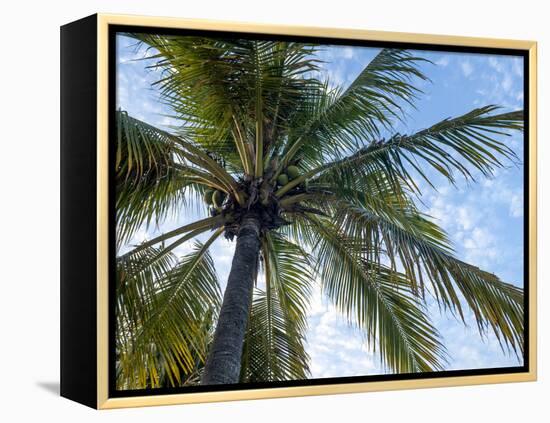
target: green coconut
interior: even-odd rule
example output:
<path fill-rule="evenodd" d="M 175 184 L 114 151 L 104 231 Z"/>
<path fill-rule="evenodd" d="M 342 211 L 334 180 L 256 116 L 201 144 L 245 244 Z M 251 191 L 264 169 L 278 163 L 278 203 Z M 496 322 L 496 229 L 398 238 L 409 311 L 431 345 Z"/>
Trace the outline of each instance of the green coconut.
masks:
<path fill-rule="evenodd" d="M 286 172 L 290 180 L 293 180 L 297 178 L 301 175 L 301 171 L 300 170 L 297 166 L 292 165 L 287 168 Z"/>
<path fill-rule="evenodd" d="M 220 208 L 222 206 L 223 202 L 225 199 L 225 193 L 221 191 L 216 190 L 213 194 L 212 196 L 212 200 L 213 204 L 216 208 Z"/>
<path fill-rule="evenodd" d="M 203 196 L 203 198 L 206 204 L 208 205 L 212 205 L 213 201 L 213 196 L 214 190 L 209 189 L 207 190 L 206 190 Z"/>
<path fill-rule="evenodd" d="M 286 185 L 289 181 L 289 179 L 287 175 L 283 173 L 277 177 L 277 183 L 281 186 L 282 186 Z"/>

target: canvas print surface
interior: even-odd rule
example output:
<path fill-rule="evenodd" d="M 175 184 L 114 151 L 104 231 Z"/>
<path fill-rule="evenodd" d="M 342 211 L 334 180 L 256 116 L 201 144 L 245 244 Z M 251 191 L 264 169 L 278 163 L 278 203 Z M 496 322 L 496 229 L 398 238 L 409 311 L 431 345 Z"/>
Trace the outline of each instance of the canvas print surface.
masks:
<path fill-rule="evenodd" d="M 114 75 L 116 89 L 111 144 L 116 216 L 112 362 L 114 391 L 181 392 L 225 386 L 252 387 L 353 380 L 400 375 L 451 374 L 456 371 L 515 370 L 524 366 L 524 171 L 524 57 L 513 54 L 358 45 L 206 33 L 153 33 L 117 32 Z"/>

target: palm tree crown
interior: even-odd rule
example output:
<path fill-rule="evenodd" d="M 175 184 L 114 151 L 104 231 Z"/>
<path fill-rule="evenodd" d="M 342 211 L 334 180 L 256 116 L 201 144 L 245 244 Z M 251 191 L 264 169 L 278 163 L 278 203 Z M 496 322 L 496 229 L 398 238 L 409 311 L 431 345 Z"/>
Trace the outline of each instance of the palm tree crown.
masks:
<path fill-rule="evenodd" d="M 306 316 L 313 285 L 317 284 L 349 322 L 363 331 L 367 343 L 379 353 L 385 366 L 395 372 L 423 372 L 443 369 L 447 358 L 446 348 L 425 309 L 426 297 L 433 296 L 441 307 L 464 319 L 464 308 L 473 311 L 480 333 L 493 332 L 504 349 L 523 352 L 523 291 L 456 257 L 446 235 L 414 202 L 421 196 L 415 176 L 430 184 L 428 169 L 454 183 L 457 175 L 472 180 L 474 171 L 488 176 L 506 160 L 516 160 L 514 152 L 502 141 L 511 131 L 523 129 L 523 111 L 500 113 L 495 105 L 484 106 L 412 134 L 394 133 L 395 122 L 403 118 L 403 106 L 413 103 L 419 92 L 413 82 L 426 78 L 418 66 L 425 60 L 406 50 L 382 49 L 345 90 L 319 78 L 318 46 L 296 42 L 130 34 L 154 49 L 155 67 L 162 69 L 162 77 L 155 85 L 182 125 L 169 133 L 134 118 L 122 110 L 116 111 L 116 200 L 117 248 L 126 245 L 141 226 L 162 222 L 173 213 L 185 213 L 192 204 L 200 203 L 205 217 L 137 245 L 117 257 L 116 325 L 117 385 L 120 389 L 300 379 L 309 377 L 309 358 L 305 346 Z M 235 255 L 223 299 L 209 247 L 220 235 L 236 241 Z M 196 241 L 190 254 L 177 258 L 173 249 L 201 234 L 210 234 L 204 244 Z M 266 283 L 255 284 L 260 275 Z"/>

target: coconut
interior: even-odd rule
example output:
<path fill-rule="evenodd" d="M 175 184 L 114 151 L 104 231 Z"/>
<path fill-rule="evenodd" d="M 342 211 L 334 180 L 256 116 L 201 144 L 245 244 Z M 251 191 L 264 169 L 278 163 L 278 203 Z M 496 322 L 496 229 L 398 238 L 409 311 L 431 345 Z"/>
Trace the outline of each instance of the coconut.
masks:
<path fill-rule="evenodd" d="M 214 190 L 209 189 L 207 190 L 206 190 L 203 196 L 203 198 L 205 202 L 207 205 L 211 205 L 213 202 L 213 196 Z"/>
<path fill-rule="evenodd" d="M 289 179 L 292 180 L 296 179 L 297 178 L 301 175 L 300 169 L 296 166 L 292 165 L 287 168 L 287 174 Z"/>
<path fill-rule="evenodd" d="M 212 199 L 213 205 L 217 208 L 221 207 L 225 198 L 225 193 L 221 191 L 215 191 L 212 196 Z"/>
<path fill-rule="evenodd" d="M 277 183 L 281 186 L 282 186 L 286 185 L 289 181 L 289 179 L 287 175 L 283 173 L 277 177 Z"/>

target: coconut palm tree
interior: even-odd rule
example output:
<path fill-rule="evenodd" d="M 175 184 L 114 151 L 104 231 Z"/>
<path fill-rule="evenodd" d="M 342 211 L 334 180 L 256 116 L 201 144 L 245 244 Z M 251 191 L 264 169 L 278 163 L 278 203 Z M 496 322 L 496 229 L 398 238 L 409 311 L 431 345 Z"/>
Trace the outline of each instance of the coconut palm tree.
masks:
<path fill-rule="evenodd" d="M 155 85 L 181 125 L 167 132 L 117 110 L 116 114 L 116 181 L 117 269 L 116 318 L 117 384 L 120 389 L 302 379 L 310 376 L 308 354 L 305 345 L 308 304 L 316 283 L 353 327 L 360 328 L 368 345 L 377 351 L 385 367 L 394 372 L 427 372 L 443 369 L 449 354 L 425 307 L 429 297 L 463 321 L 466 309 L 472 311 L 481 335 L 492 331 L 505 351 L 523 352 L 523 290 L 456 257 L 446 234 L 417 205 L 420 198 L 419 178 L 431 185 L 431 175 L 438 174 L 453 184 L 459 176 L 473 181 L 475 175 L 491 176 L 495 169 L 517 159 L 504 138 L 523 127 L 523 111 L 502 113 L 492 104 L 410 134 L 399 134 L 393 129 L 421 92 L 414 83 L 427 79 L 419 67 L 426 60 L 400 49 L 382 49 L 345 90 L 322 79 L 318 46 L 299 42 L 137 34 L 130 35 L 152 48 L 153 68 L 163 70 Z M 221 235 L 235 242 L 234 255 L 223 298 L 209 247 Z M 169 216 L 202 212 L 203 218 L 127 248 L 138 229 L 166 221 Z M 175 248 L 202 235 L 183 258 L 174 254 Z"/>

